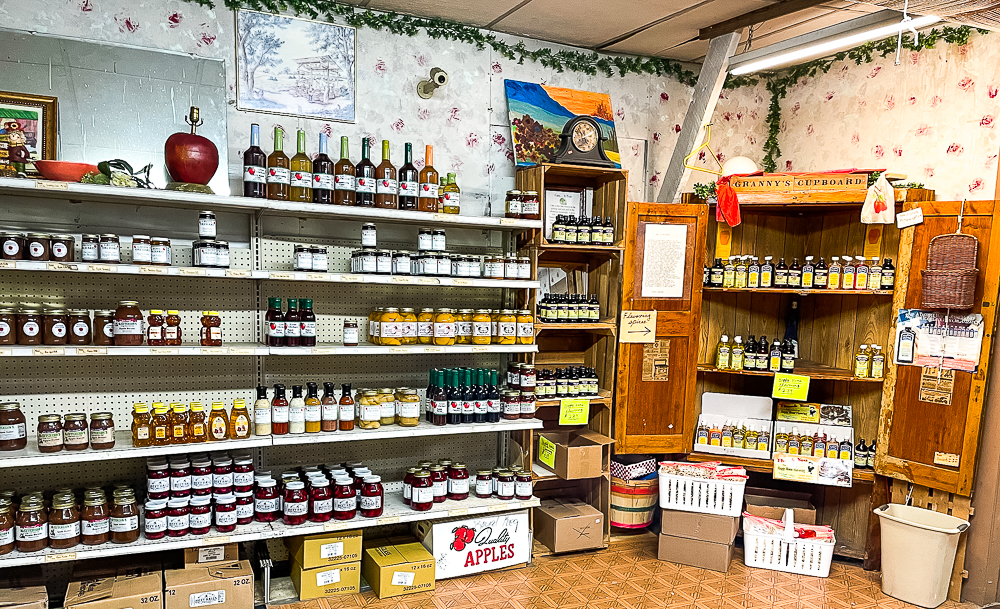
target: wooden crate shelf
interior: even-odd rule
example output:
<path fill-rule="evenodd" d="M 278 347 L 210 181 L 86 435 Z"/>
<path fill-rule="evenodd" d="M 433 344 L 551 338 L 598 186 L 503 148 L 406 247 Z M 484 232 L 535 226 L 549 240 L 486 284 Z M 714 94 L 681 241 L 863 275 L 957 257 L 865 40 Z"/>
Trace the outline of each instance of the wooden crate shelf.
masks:
<path fill-rule="evenodd" d="M 585 396 L 585 399 L 589 399 L 591 405 L 610 405 L 613 398 L 612 392 L 608 390 L 600 389 L 598 396 Z M 536 402 L 536 408 L 559 406 L 562 398 L 558 398 L 554 399 L 540 400 Z"/>
<path fill-rule="evenodd" d="M 852 370 L 837 368 L 808 360 L 798 359 L 792 373 L 797 375 L 808 376 L 813 379 L 849 382 L 882 383 L 884 379 L 861 378 L 855 377 Z M 698 372 L 756 376 L 774 376 L 775 372 L 752 370 L 719 370 L 711 363 L 698 363 Z"/>
<path fill-rule="evenodd" d="M 831 290 L 823 289 L 765 288 L 725 288 L 706 286 L 701 289 L 706 292 L 747 293 L 795 294 L 804 296 L 809 295 L 850 296 L 874 295 L 887 296 L 891 296 L 895 293 L 890 290 Z"/>
<path fill-rule="evenodd" d="M 693 462 L 720 462 L 726 465 L 738 466 L 743 467 L 749 471 L 763 473 L 771 473 L 773 470 L 773 461 L 770 459 L 755 459 L 705 453 L 691 453 L 687 455 L 687 460 Z M 871 470 L 863 470 L 855 469 L 853 473 L 853 481 L 871 485 L 874 481 L 874 472 Z"/>
<path fill-rule="evenodd" d="M 536 335 L 544 331 L 580 331 L 602 333 L 616 334 L 617 327 L 613 320 L 609 319 L 603 319 L 593 323 L 539 323 L 535 325 L 535 329 Z"/>

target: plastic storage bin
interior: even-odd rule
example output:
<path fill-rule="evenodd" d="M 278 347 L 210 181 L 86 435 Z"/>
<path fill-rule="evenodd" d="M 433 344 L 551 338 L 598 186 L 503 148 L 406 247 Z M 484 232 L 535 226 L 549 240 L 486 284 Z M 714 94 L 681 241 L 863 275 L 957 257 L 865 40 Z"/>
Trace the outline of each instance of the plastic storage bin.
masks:
<path fill-rule="evenodd" d="M 835 539 L 827 541 L 794 538 L 793 510 L 786 508 L 783 519 L 786 527 L 782 534 L 756 534 L 744 529 L 745 563 L 748 567 L 753 567 L 825 578 L 829 576 L 835 544 Z"/>
<path fill-rule="evenodd" d="M 658 473 L 659 485 L 660 507 L 666 509 L 712 514 L 735 517 L 742 513 L 744 493 L 747 480 L 733 481 L 708 480 L 670 474 Z"/>
<path fill-rule="evenodd" d="M 885 594 L 906 602 L 928 608 L 937 607 L 946 601 L 960 534 L 969 528 L 969 523 L 959 518 L 930 510 L 898 504 L 882 505 L 873 511 L 880 517 L 882 546 L 882 589 Z"/>

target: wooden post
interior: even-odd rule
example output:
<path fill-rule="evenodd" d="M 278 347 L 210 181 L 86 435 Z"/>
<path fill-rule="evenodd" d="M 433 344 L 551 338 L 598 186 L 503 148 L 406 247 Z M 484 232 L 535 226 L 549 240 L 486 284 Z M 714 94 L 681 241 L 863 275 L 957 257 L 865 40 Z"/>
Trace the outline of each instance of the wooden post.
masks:
<path fill-rule="evenodd" d="M 684 167 L 684 158 L 693 150 L 703 137 L 703 126 L 711 121 L 727 72 L 730 58 L 734 53 L 740 38 L 740 32 L 733 32 L 712 39 L 694 90 L 692 100 L 686 113 L 680 134 L 673 150 L 670 162 L 657 201 L 661 203 L 673 203 L 678 199 L 680 190 L 690 174 L 691 170 Z"/>

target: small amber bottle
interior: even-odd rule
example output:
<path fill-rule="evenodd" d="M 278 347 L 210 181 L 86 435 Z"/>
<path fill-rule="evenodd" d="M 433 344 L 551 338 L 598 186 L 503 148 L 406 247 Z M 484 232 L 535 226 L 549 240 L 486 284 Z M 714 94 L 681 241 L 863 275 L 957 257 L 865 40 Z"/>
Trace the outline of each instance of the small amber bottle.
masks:
<path fill-rule="evenodd" d="M 242 439 L 249 438 L 251 432 L 250 415 L 244 399 L 234 399 L 233 407 L 230 414 L 229 439 Z"/>
<path fill-rule="evenodd" d="M 135 403 L 133 412 L 132 433 L 132 442 L 134 447 L 147 447 L 152 445 L 152 441 L 151 418 L 148 406 L 144 403 Z"/>
<path fill-rule="evenodd" d="M 213 402 L 208 426 L 209 432 L 209 439 L 212 441 L 219 441 L 228 439 L 230 434 L 229 425 L 229 418 L 225 409 L 224 402 L 220 401 Z"/>
<path fill-rule="evenodd" d="M 339 416 L 339 427 L 340 431 L 350 431 L 354 429 L 355 421 L 355 402 L 351 396 L 351 384 L 342 384 L 342 393 L 339 402 L 340 413 Z"/>
<path fill-rule="evenodd" d="M 196 443 L 207 441 L 206 422 L 205 424 L 206 417 L 203 404 L 200 402 L 192 402 L 190 408 L 188 431 L 187 433 L 189 442 Z"/>
<path fill-rule="evenodd" d="M 166 445 L 170 443 L 170 427 L 167 406 L 159 402 L 153 402 L 153 415 L 150 423 L 152 431 L 152 441 L 153 445 L 160 446 Z"/>
<path fill-rule="evenodd" d="M 188 435 L 187 435 L 190 418 L 187 405 L 182 403 L 172 403 L 171 406 L 170 428 L 171 432 L 170 439 L 170 444 L 183 444 L 188 442 Z"/>

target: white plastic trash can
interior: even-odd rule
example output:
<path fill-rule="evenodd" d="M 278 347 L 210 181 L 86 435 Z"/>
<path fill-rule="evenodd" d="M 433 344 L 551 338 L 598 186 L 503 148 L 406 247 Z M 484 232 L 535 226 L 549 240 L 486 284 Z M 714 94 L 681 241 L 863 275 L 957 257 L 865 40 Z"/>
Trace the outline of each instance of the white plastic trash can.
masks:
<path fill-rule="evenodd" d="M 968 529 L 969 522 L 953 516 L 925 509 L 898 504 L 888 504 L 873 510 L 880 517 L 881 529 L 882 561 L 882 589 L 885 594 L 900 600 L 923 607 L 932 608 L 939 606 L 946 600 L 955 559 L 959 535 Z"/>

